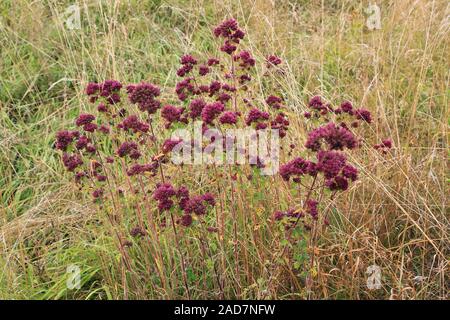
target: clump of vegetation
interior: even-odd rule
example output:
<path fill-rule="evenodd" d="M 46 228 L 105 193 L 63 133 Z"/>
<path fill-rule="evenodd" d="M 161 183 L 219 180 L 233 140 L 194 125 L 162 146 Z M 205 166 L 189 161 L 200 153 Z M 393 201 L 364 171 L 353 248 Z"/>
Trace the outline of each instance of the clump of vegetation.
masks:
<path fill-rule="evenodd" d="M 67 2 L 15 2 L 7 0 L 0 3 L 0 33 L 5 36 L 0 44 L 0 228 L 0 297 L 42 299 L 200 299 L 232 298 L 253 299 L 448 299 L 448 245 L 449 239 L 447 175 L 448 35 L 446 6 L 443 2 L 403 1 L 380 4 L 379 30 L 366 22 L 378 18 L 358 2 L 282 2 L 196 3 L 174 0 L 159 2 L 121 2 L 114 6 L 102 1 L 79 7 L 80 23 L 76 23 L 77 6 Z M 252 154 L 252 145 L 268 149 L 266 154 Z M 80 284 L 73 286 L 73 271 L 80 271 Z M 238 146 L 244 138 L 250 145 Z"/>
<path fill-rule="evenodd" d="M 221 192 L 233 202 L 234 182 L 243 178 L 241 173 L 232 174 L 233 164 L 227 163 L 227 171 L 216 164 L 205 168 L 207 177 L 215 177 L 217 186 L 229 180 L 229 189 L 211 188 L 212 181 L 200 186 L 208 191 L 198 195 L 186 185 L 176 186 L 164 171 L 171 165 L 169 155 L 179 145 L 207 152 L 208 143 L 216 143 L 214 136 L 205 142 L 172 138 L 164 139 L 165 133 L 173 127 L 193 128 L 195 119 L 201 118 L 201 130 L 206 137 L 209 129 L 217 127 L 221 133 L 229 127 L 250 127 L 256 129 L 250 138 L 258 143 L 269 128 L 282 138 L 286 137 L 290 122 L 284 112 L 284 100 L 279 93 L 261 97 L 252 91 L 252 69 L 256 67 L 256 61 L 249 51 L 237 49 L 246 35 L 235 19 L 228 19 L 214 29 L 214 35 L 224 41 L 219 50 L 230 56 L 209 58 L 201 62 L 192 55 L 182 55 L 177 75 L 183 79 L 176 84 L 177 102 L 160 100 L 160 88 L 154 84 L 145 82 L 124 86 L 116 80 L 88 84 L 86 90 L 89 102 L 96 105 L 97 115 L 83 113 L 76 118 L 75 125 L 80 130 L 65 130 L 57 133 L 55 147 L 62 151 L 62 161 L 67 170 L 72 173 L 80 191 L 90 193 L 98 208 L 98 214 L 106 216 L 121 256 L 121 266 L 132 279 L 123 278 L 124 298 L 146 289 L 133 286 L 149 270 L 156 268 L 158 277 L 151 285 L 153 290 L 162 292 L 169 297 L 174 297 L 174 284 L 168 275 L 169 270 L 181 270 L 184 287 L 181 297 L 192 298 L 191 291 L 199 289 L 188 280 L 187 268 L 195 261 L 204 271 L 212 262 L 219 298 L 241 298 L 243 283 L 241 277 L 243 263 L 240 259 L 238 215 L 246 213 L 232 208 L 232 214 L 217 210 L 216 194 Z M 328 213 L 332 208 L 322 210 L 324 197 L 334 198 L 337 193 L 346 191 L 358 177 L 358 169 L 348 162 L 344 150 L 356 151 L 359 145 L 356 130 L 373 122 L 369 111 L 363 108 L 355 109 L 348 100 L 335 108 L 316 95 L 309 102 L 310 111 L 304 114 L 311 127 L 318 127 L 309 132 L 305 147 L 314 159 L 295 158 L 280 167 L 280 177 L 288 183 L 293 182 L 292 191 L 299 193 L 287 211 L 276 211 L 265 231 L 273 234 L 279 232 L 278 220 L 286 233 L 278 235 L 284 244 L 280 247 L 276 242 L 269 250 L 273 252 L 279 251 L 265 267 L 271 270 L 267 283 L 268 289 L 272 289 L 272 280 L 278 277 L 278 270 L 284 265 L 279 259 L 293 260 L 294 251 L 300 242 L 308 239 L 311 247 L 321 231 L 318 223 L 329 225 Z M 223 271 L 234 266 L 234 279 L 225 279 L 218 270 L 217 261 L 204 259 L 204 254 L 210 254 L 213 239 L 206 241 L 209 233 L 218 233 L 217 243 L 225 252 L 227 244 L 225 238 L 233 239 L 234 262 L 223 261 Z M 251 166 L 256 167 L 252 179 L 267 179 L 258 171 L 266 166 L 264 157 L 252 154 L 249 146 L 245 145 L 237 151 L 255 161 L 246 165 L 240 165 L 241 170 L 251 170 Z M 179 258 L 172 266 L 164 259 L 161 245 L 173 235 Z M 269 71 L 282 72 L 280 58 L 272 55 L 266 59 L 267 79 L 271 76 Z M 234 153 L 235 135 L 225 141 L 224 153 Z M 183 246 L 189 237 L 200 243 L 199 250 L 189 250 Z M 251 202 L 254 194 L 241 189 L 239 197 L 245 202 Z M 296 269 L 312 270 L 314 262 L 312 255 L 311 265 L 296 263 Z M 190 278 L 200 278 L 201 274 L 190 268 Z M 291 153 L 304 151 L 290 144 Z M 134 245 L 140 248 L 138 255 L 129 248 Z M 224 292 L 225 287 L 234 288 L 234 292 Z M 265 185 L 261 185 L 255 192 L 262 192 Z M 192 170 L 184 165 L 180 171 Z M 300 253 L 307 254 L 306 248 L 301 248 Z M 196 231 L 179 230 L 190 227 Z M 133 243 L 130 237 L 139 239 Z M 134 260 L 141 262 L 139 268 Z"/>

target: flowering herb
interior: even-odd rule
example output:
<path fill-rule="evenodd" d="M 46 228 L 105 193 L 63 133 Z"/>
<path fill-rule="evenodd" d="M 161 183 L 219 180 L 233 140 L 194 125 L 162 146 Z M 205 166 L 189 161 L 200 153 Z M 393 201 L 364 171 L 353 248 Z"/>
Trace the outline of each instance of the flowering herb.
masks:
<path fill-rule="evenodd" d="M 186 142 L 179 138 L 168 138 L 171 128 L 181 126 L 189 128 L 194 121 L 202 120 L 202 133 L 216 125 L 220 131 L 230 126 L 242 129 L 248 127 L 257 129 L 250 139 L 257 141 L 265 129 L 277 130 L 280 138 L 289 138 L 291 113 L 289 98 L 281 93 L 271 93 L 266 85 L 262 86 L 263 94 L 255 92 L 253 82 L 257 61 L 250 51 L 243 49 L 245 34 L 235 19 L 227 19 L 212 30 L 224 58 L 212 57 L 205 59 L 188 54 L 182 56 L 176 73 L 180 78 L 172 93 L 162 95 L 159 87 L 149 82 L 125 85 L 115 80 L 88 83 L 85 92 L 96 113 L 82 113 L 75 120 L 75 125 L 56 134 L 55 149 L 60 150 L 63 166 L 73 175 L 78 188 L 88 193 L 108 216 L 117 231 L 123 260 L 129 262 L 126 252 L 131 244 L 125 237 L 159 237 L 171 221 L 178 247 L 180 234 L 176 225 L 205 231 L 202 236 L 217 232 L 222 240 L 227 229 L 225 225 L 207 226 L 219 222 L 219 210 L 223 211 L 223 197 L 216 209 L 216 196 L 211 192 L 191 190 L 186 184 L 177 188 L 177 181 L 183 178 L 183 167 L 167 169 L 170 154 L 181 144 L 202 151 L 205 147 L 188 138 Z M 358 170 L 351 162 L 350 152 L 356 152 L 360 145 L 358 136 L 365 126 L 373 122 L 372 114 L 366 109 L 356 107 L 348 100 L 335 107 L 317 95 L 307 101 L 307 109 L 303 114 L 308 128 L 303 149 L 297 141 L 286 141 L 288 160 L 283 153 L 278 179 L 273 181 L 293 190 L 286 210 L 275 210 L 272 221 L 282 224 L 288 240 L 292 241 L 290 232 L 302 224 L 305 230 L 313 230 L 318 223 L 329 224 L 324 200 L 349 189 L 359 178 Z M 258 155 L 251 158 L 251 167 L 223 171 L 206 167 L 207 172 L 197 179 L 209 179 L 205 186 L 211 185 L 216 191 L 234 196 L 237 184 L 242 182 L 242 176 L 247 177 L 246 182 L 258 188 L 266 188 L 267 183 L 258 184 L 258 170 L 268 167 L 268 163 Z M 265 76 L 280 71 L 281 58 L 270 54 L 265 60 Z M 385 153 L 392 148 L 391 140 L 386 139 L 373 147 Z M 234 252 L 238 252 L 236 233 L 237 215 L 233 207 Z M 229 184 L 225 189 L 221 180 L 226 174 Z M 235 137 L 224 142 L 225 150 L 229 149 L 227 142 L 235 142 Z M 239 148 L 237 153 L 246 154 L 246 148 Z M 126 222 L 119 221 L 123 214 Z M 217 219 L 209 216 L 217 213 Z M 227 216 L 221 211 L 220 218 Z M 184 272 L 185 261 L 181 261 Z M 253 207 L 252 198 L 248 203 Z M 300 199 L 293 199 L 298 194 Z"/>

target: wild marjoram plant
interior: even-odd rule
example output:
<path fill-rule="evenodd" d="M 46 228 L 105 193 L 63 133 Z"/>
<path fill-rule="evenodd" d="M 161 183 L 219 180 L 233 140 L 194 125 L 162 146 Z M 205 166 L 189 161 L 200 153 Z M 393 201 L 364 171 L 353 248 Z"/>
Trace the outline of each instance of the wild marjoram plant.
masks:
<path fill-rule="evenodd" d="M 250 99 L 250 84 L 256 61 L 249 51 L 236 51 L 245 34 L 234 19 L 228 19 L 214 29 L 214 36 L 223 40 L 220 50 L 226 54 L 225 59 L 209 58 L 202 62 L 190 55 L 183 56 L 177 74 L 182 79 L 175 88 L 179 101 L 164 105 L 160 100 L 160 90 L 156 85 L 144 82 L 126 86 L 126 94 L 120 81 L 107 80 L 102 83 L 88 83 L 86 92 L 90 102 L 96 104 L 97 114 L 80 114 L 74 123 L 78 129 L 59 131 L 56 136 L 56 148 L 62 151 L 62 161 L 67 170 L 73 173 L 80 190 L 91 194 L 100 214 L 105 217 L 121 257 L 120 270 L 124 297 L 194 298 L 198 297 L 241 298 L 246 296 L 241 278 L 242 266 L 239 260 L 238 223 L 235 192 L 237 178 L 229 163 L 223 166 L 223 173 L 215 163 L 204 168 L 216 182 L 202 187 L 203 192 L 197 194 L 191 186 L 179 185 L 165 173 L 170 161 L 169 155 L 181 145 L 203 151 L 209 147 L 202 141 L 161 137 L 173 127 L 192 128 L 195 120 L 201 120 L 201 132 L 214 144 L 214 138 L 205 134 L 210 128 L 223 132 L 228 128 L 253 128 L 252 140 L 257 142 L 263 132 L 270 129 L 281 138 L 286 137 L 289 124 L 287 115 L 280 110 L 285 108 L 284 99 L 276 95 Z M 355 109 L 348 100 L 335 109 L 316 95 L 309 102 L 310 111 L 304 114 L 308 126 L 316 127 L 309 132 L 305 147 L 309 160 L 298 156 L 280 167 L 278 178 L 292 184 L 302 198 L 292 200 L 291 208 L 275 211 L 270 221 L 273 234 L 278 229 L 282 230 L 281 246 L 273 242 L 273 257 L 267 262 L 264 295 L 277 296 L 276 288 L 285 258 L 297 257 L 300 244 L 307 238 L 311 248 L 329 223 L 330 208 L 320 210 L 323 201 L 347 190 L 350 183 L 358 179 L 358 170 L 347 161 L 346 151 L 356 152 L 359 144 L 356 132 L 373 121 L 371 115 L 366 109 Z M 248 155 L 256 177 L 249 174 L 247 179 L 263 179 L 260 173 L 265 166 L 265 159 L 251 154 L 243 147 L 236 152 Z M 269 56 L 264 67 L 268 70 L 279 70 L 282 60 L 275 56 Z M 194 260 L 209 265 L 201 268 L 199 274 L 209 269 L 210 275 L 195 274 L 192 267 Z M 195 279 L 203 277 L 214 284 L 202 283 L 204 289 L 212 291 L 209 295 L 196 285 Z M 314 266 L 314 250 L 304 267 L 307 273 L 312 273 Z M 227 193 L 231 202 L 230 206 L 216 200 L 218 193 Z M 392 146 L 389 139 L 374 147 L 385 152 Z M 171 242 L 175 245 L 178 256 L 167 255 Z M 194 238 L 199 244 L 199 252 L 189 248 Z M 313 285 L 312 277 L 307 275 L 306 288 L 310 290 Z M 231 244 L 234 258 L 224 256 Z M 260 101 L 266 102 L 265 111 L 255 106 Z M 225 220 L 225 210 L 231 210 L 232 219 Z M 293 268 L 299 269 L 300 259 L 294 258 Z M 180 164 L 177 175 L 188 168 L 185 164 Z M 181 275 L 182 287 L 177 285 L 177 274 Z M 291 145 L 289 155 L 294 151 L 296 145 Z M 228 190 L 220 180 L 230 184 Z M 231 268 L 235 275 L 227 276 Z"/>

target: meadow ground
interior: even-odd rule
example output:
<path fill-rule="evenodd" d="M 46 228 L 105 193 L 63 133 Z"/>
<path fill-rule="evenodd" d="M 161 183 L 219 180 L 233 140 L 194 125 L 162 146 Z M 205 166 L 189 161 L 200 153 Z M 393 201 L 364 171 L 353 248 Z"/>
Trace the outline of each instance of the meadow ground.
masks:
<path fill-rule="evenodd" d="M 336 0 L 328 1 L 279 1 L 253 0 L 223 1 L 179 0 L 121 1 L 79 0 L 81 29 L 69 30 L 60 17 L 73 1 L 52 1 L 1 0 L 0 9 L 0 299 L 152 299 L 175 298 L 381 299 L 448 299 L 449 281 L 448 161 L 449 87 L 449 5 L 445 0 L 377 1 L 381 11 L 380 29 L 369 30 L 366 24 L 372 13 L 366 13 L 369 1 Z M 306 139 L 305 119 L 301 116 L 311 96 L 318 95 L 334 103 L 349 100 L 370 110 L 376 120 L 365 136 L 360 153 L 350 159 L 360 169 L 360 179 L 346 192 L 323 203 L 333 209 L 329 225 L 315 242 L 309 241 L 308 234 L 292 248 L 292 254 L 277 260 L 273 254 L 286 244 L 271 217 L 275 210 L 287 208 L 295 195 L 281 179 L 255 176 L 252 180 L 218 181 L 196 167 L 180 169 L 167 164 L 166 173 L 198 192 L 212 185 L 219 196 L 228 240 L 222 241 L 214 235 L 198 235 L 195 230 L 181 234 L 182 249 L 175 249 L 176 238 L 170 233 L 160 232 L 160 257 L 163 265 L 155 266 L 153 258 L 137 240 L 129 250 L 135 260 L 132 272 L 126 273 L 121 266 L 121 259 L 105 220 L 90 198 L 83 195 L 63 168 L 59 154 L 53 147 L 56 132 L 71 125 L 78 113 L 93 111 L 84 94 L 87 82 L 116 79 L 124 83 L 147 81 L 158 84 L 168 98 L 172 96 L 180 56 L 187 53 L 202 57 L 217 53 L 217 43 L 212 34 L 212 28 L 228 17 L 234 17 L 247 33 L 243 47 L 251 50 L 258 63 L 274 53 L 282 58 L 284 72 L 276 78 L 277 88 L 283 93 L 291 122 L 287 144 L 303 145 Z M 67 267 L 77 265 L 81 271 L 81 288 L 73 289 L 67 287 Z M 367 288 L 368 268 L 373 265 L 380 266 L 381 288 L 374 290 Z M 386 137 L 392 138 L 393 148 L 386 156 L 371 147 Z M 182 255 L 186 259 L 184 268 L 179 266 Z M 315 263 L 308 263 L 313 254 Z"/>

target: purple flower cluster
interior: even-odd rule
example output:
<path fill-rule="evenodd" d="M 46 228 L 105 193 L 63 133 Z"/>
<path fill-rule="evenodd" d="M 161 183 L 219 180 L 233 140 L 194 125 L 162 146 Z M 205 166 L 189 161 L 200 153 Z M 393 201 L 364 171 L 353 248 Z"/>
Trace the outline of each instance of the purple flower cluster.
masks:
<path fill-rule="evenodd" d="M 206 103 L 203 99 L 199 98 L 191 101 L 189 108 L 190 110 L 189 115 L 192 119 L 196 119 L 200 117 L 202 113 L 203 109 L 206 105 Z"/>
<path fill-rule="evenodd" d="M 311 98 L 309 102 L 309 107 L 313 109 L 319 110 L 322 109 L 323 105 L 323 104 L 322 100 L 320 96 L 315 96 Z"/>
<path fill-rule="evenodd" d="M 189 197 L 189 192 L 185 187 L 181 187 L 178 192 L 179 202 L 180 208 L 184 211 L 184 215 L 180 218 L 180 224 L 186 227 L 192 225 L 192 214 L 201 215 L 206 215 L 208 207 L 212 207 L 215 206 L 215 198 L 211 193 L 207 193 L 200 195 Z"/>
<path fill-rule="evenodd" d="M 190 72 L 197 63 L 197 61 L 193 56 L 189 55 L 185 55 L 181 57 L 181 61 L 180 61 L 182 65 L 177 71 L 177 75 L 181 77 L 183 77 Z"/>
<path fill-rule="evenodd" d="M 340 190 L 344 191 L 348 189 L 348 181 L 345 177 L 339 176 L 334 177 L 336 178 L 326 180 L 326 185 L 330 190 L 335 191 Z"/>
<path fill-rule="evenodd" d="M 219 94 L 216 100 L 224 104 L 232 99 L 232 97 L 227 93 L 224 92 Z"/>
<path fill-rule="evenodd" d="M 161 211 L 166 211 L 170 210 L 173 206 L 174 202 L 172 199 L 177 193 L 174 187 L 169 183 L 158 184 L 153 194 L 153 199 L 154 199 L 159 202 L 158 203 L 158 209 Z"/>
<path fill-rule="evenodd" d="M 72 172 L 78 167 L 83 164 L 83 162 L 81 158 L 78 154 L 74 154 L 70 155 L 66 153 L 64 153 L 62 159 L 64 166 L 66 167 L 68 171 Z"/>
<path fill-rule="evenodd" d="M 79 137 L 75 145 L 75 146 L 78 150 L 82 150 L 88 147 L 91 142 L 91 139 L 84 135 Z"/>
<path fill-rule="evenodd" d="M 189 226 L 192 222 L 192 217 L 188 218 L 186 215 L 190 216 L 194 213 L 198 215 L 205 215 L 207 211 L 207 206 L 215 206 L 215 197 L 210 193 L 206 193 L 202 195 L 194 196 L 190 196 L 187 188 L 183 186 L 176 190 L 170 183 L 158 184 L 153 194 L 153 198 L 158 202 L 158 207 L 160 211 L 169 211 L 174 205 L 176 200 L 178 201 L 178 205 L 184 212 L 184 214 L 179 222 L 184 226 Z"/>
<path fill-rule="evenodd" d="M 294 182 L 298 183 L 303 175 L 308 174 L 312 176 L 316 175 L 318 170 L 316 164 L 310 161 L 304 159 L 300 157 L 298 157 L 281 166 L 280 167 L 279 172 L 281 176 L 285 181 L 289 181 L 292 178 Z"/>
<path fill-rule="evenodd" d="M 121 101 L 119 92 L 122 88 L 122 84 L 119 82 L 115 80 L 106 80 L 106 81 L 101 84 L 100 83 L 101 96 L 106 98 L 107 102 L 110 104 L 115 104 Z"/>
<path fill-rule="evenodd" d="M 189 191 L 185 186 L 181 186 L 178 190 L 177 192 L 177 196 L 179 200 L 178 206 L 179 204 L 180 209 L 184 210 L 187 202 L 189 201 L 189 195 L 190 195 Z"/>
<path fill-rule="evenodd" d="M 348 130 L 345 126 L 337 126 L 333 123 L 329 123 L 310 132 L 305 147 L 313 151 L 317 151 L 321 149 L 322 145 L 322 139 L 326 142 L 330 150 L 343 150 L 345 147 L 349 149 L 353 149 L 357 147 L 358 143 L 355 137 L 352 132 Z"/>
<path fill-rule="evenodd" d="M 236 54 L 233 58 L 233 60 L 239 62 L 239 66 L 243 69 L 249 69 L 252 67 L 254 67 L 256 62 L 249 51 L 244 51 L 246 50 L 242 51 L 237 55 Z"/>
<path fill-rule="evenodd" d="M 90 175 L 92 177 L 98 179 L 96 180 L 100 182 L 104 182 L 108 179 L 107 178 L 106 176 L 102 174 L 102 164 L 95 160 L 92 160 L 89 165 L 89 170 L 86 172 L 86 176 Z"/>
<path fill-rule="evenodd" d="M 222 84 L 218 81 L 212 81 L 209 86 L 209 96 L 212 96 L 219 92 L 222 86 Z"/>
<path fill-rule="evenodd" d="M 141 111 L 146 111 L 150 114 L 153 114 L 160 108 L 161 102 L 155 99 L 160 95 L 160 89 L 156 86 L 150 83 L 141 82 L 143 83 L 127 86 L 128 97 L 131 103 L 137 104 Z"/>
<path fill-rule="evenodd" d="M 323 173 L 326 180 L 325 183 L 328 188 L 333 191 L 338 190 L 346 191 L 348 187 L 348 180 L 356 181 L 358 177 L 358 170 L 354 167 L 346 163 L 346 158 L 344 154 L 340 152 L 336 151 L 319 151 L 318 156 L 318 162 L 317 166 L 319 170 Z"/>
<path fill-rule="evenodd" d="M 349 115 L 353 115 L 353 107 L 351 103 L 352 102 L 347 101 L 343 101 L 340 106 L 340 110 L 345 113 L 348 113 Z M 340 113 L 337 110 L 334 112 Z"/>
<path fill-rule="evenodd" d="M 208 205 L 213 206 L 215 205 L 215 200 L 212 194 L 208 193 L 207 194 L 196 196 L 190 197 L 188 201 L 185 202 L 184 207 L 184 212 L 188 214 L 190 214 L 194 213 L 198 215 L 205 215 L 206 213 L 206 208 L 207 210 L 206 204 L 210 204 Z"/>
<path fill-rule="evenodd" d="M 138 145 L 134 142 L 123 142 L 120 146 L 117 151 L 117 153 L 119 156 L 120 157 L 124 157 L 128 155 L 129 155 L 131 159 L 136 159 L 140 158 L 141 154 L 138 148 Z"/>
<path fill-rule="evenodd" d="M 207 65 L 210 66 L 218 65 L 221 62 L 216 58 L 209 58 L 207 62 Z"/>
<path fill-rule="evenodd" d="M 209 67 L 205 65 L 200 65 L 199 68 L 199 74 L 200 76 L 204 76 L 208 74 L 210 71 Z"/>
<path fill-rule="evenodd" d="M 328 111 L 332 111 L 332 109 L 330 105 L 324 103 L 321 98 L 320 96 L 313 96 L 315 97 L 311 98 L 308 104 L 311 109 L 315 112 L 316 116 L 328 114 Z M 309 117 L 307 116 L 305 115 L 305 117 Z M 309 116 L 310 118 L 310 113 Z"/>
<path fill-rule="evenodd" d="M 280 109 L 282 106 L 282 104 L 281 104 L 283 100 L 279 97 L 272 95 L 271 95 L 266 99 L 266 103 L 270 106 L 275 109 Z"/>
<path fill-rule="evenodd" d="M 180 139 L 168 139 L 163 142 L 162 149 L 163 153 L 168 153 L 172 151 L 179 143 L 184 142 Z"/>
<path fill-rule="evenodd" d="M 356 109 L 354 113 L 356 117 L 356 119 L 364 121 L 370 124 L 372 122 L 372 118 L 371 113 L 367 110 L 362 108 L 360 109 Z"/>
<path fill-rule="evenodd" d="M 149 125 L 146 123 L 140 121 L 137 115 L 130 115 L 129 117 L 125 118 L 122 122 L 118 124 L 118 128 L 119 128 L 125 131 L 131 130 L 134 133 L 140 132 L 147 133 L 149 129 Z"/>
<path fill-rule="evenodd" d="M 75 124 L 80 127 L 82 126 L 84 130 L 88 132 L 92 132 L 96 130 L 97 129 L 97 125 L 94 123 L 92 122 L 96 119 L 94 115 L 90 114 L 80 114 L 78 118 L 76 119 Z"/>
<path fill-rule="evenodd" d="M 56 142 L 55 147 L 60 150 L 65 151 L 66 151 L 68 147 L 74 140 L 74 139 L 79 137 L 80 135 L 78 131 L 72 131 L 64 130 L 59 132 L 58 132 L 56 136 Z"/>
<path fill-rule="evenodd" d="M 290 124 L 289 120 L 287 119 L 285 114 L 283 113 L 279 113 L 271 123 L 271 128 L 274 129 L 278 129 L 280 138 L 284 138 L 286 136 L 289 124 Z"/>
<path fill-rule="evenodd" d="M 249 126 L 253 123 L 259 123 L 260 121 L 264 121 L 268 120 L 270 116 L 268 112 L 264 112 L 256 108 L 254 108 L 250 110 L 245 119 L 245 122 L 247 126 Z"/>
<path fill-rule="evenodd" d="M 287 219 L 291 218 L 291 223 L 292 226 L 295 222 L 295 220 L 292 220 L 293 219 L 297 219 L 301 217 L 303 217 L 303 213 L 300 211 L 291 208 L 286 211 L 278 211 L 280 210 L 275 211 L 273 215 L 273 219 L 276 221 L 280 221 L 287 218 Z"/>
<path fill-rule="evenodd" d="M 88 96 L 92 96 L 98 93 L 100 87 L 98 83 L 92 82 L 90 82 L 86 87 L 86 93 Z"/>
<path fill-rule="evenodd" d="M 176 92 L 180 101 L 184 101 L 189 97 L 187 96 L 195 94 L 197 93 L 195 87 L 192 83 L 193 78 L 188 77 L 177 83 L 176 88 Z"/>
<path fill-rule="evenodd" d="M 187 227 L 188 227 L 192 224 L 193 220 L 192 215 L 190 214 L 185 214 L 180 218 L 179 222 L 182 226 Z"/>
<path fill-rule="evenodd" d="M 358 169 L 349 164 L 347 164 L 343 167 L 342 171 L 342 175 L 346 178 L 351 179 L 349 180 L 356 181 L 358 178 Z"/>
<path fill-rule="evenodd" d="M 374 145 L 374 147 L 376 150 L 380 150 L 383 154 L 387 154 L 387 153 L 392 147 L 392 140 L 390 139 L 383 139 L 381 143 Z"/>
<path fill-rule="evenodd" d="M 202 119 L 205 124 L 212 124 L 215 119 L 223 112 L 225 108 L 222 102 L 216 102 L 215 103 L 211 103 L 206 105 L 203 109 L 201 115 Z"/>
<path fill-rule="evenodd" d="M 138 237 L 143 237 L 147 234 L 145 230 L 139 226 L 135 226 L 137 227 L 133 227 L 130 231 L 130 235 L 135 238 Z"/>
<path fill-rule="evenodd" d="M 239 30 L 237 21 L 234 19 L 230 19 L 224 21 L 218 26 L 214 29 L 214 35 L 217 37 L 222 36 L 220 37 L 229 38 L 237 38 L 241 39 L 243 37 L 239 36 L 238 30 Z"/>
<path fill-rule="evenodd" d="M 218 26 L 214 29 L 214 35 L 217 37 L 222 37 L 226 39 L 223 45 L 220 50 L 226 53 L 231 55 L 238 47 L 234 44 L 239 44 L 240 40 L 244 39 L 245 33 L 240 29 L 239 29 L 237 21 L 234 19 L 230 19 L 224 21 Z"/>
<path fill-rule="evenodd" d="M 334 192 L 347 190 L 350 183 L 358 180 L 358 169 L 347 162 L 347 158 L 343 151 L 345 148 L 350 149 L 356 149 L 358 146 L 358 142 L 355 136 L 348 128 L 345 122 L 341 122 L 338 126 L 332 121 L 309 132 L 305 147 L 310 150 L 316 153 L 317 162 L 310 161 L 302 158 L 296 158 L 281 166 L 279 172 L 282 178 L 286 181 L 301 182 L 302 177 L 308 175 L 313 177 L 310 191 L 311 193 L 319 173 L 323 174 L 324 186 Z M 334 110 L 330 104 L 324 103 L 320 96 L 316 96 L 311 98 L 308 104 L 312 111 L 304 114 L 305 118 L 311 118 L 313 113 L 319 119 L 328 113 L 334 113 L 338 115 L 346 114 L 359 120 L 361 120 L 371 123 L 371 113 L 364 109 L 354 109 L 352 104 L 348 101 L 343 101 L 339 107 Z M 305 212 L 309 214 L 314 220 L 318 220 L 318 207 L 319 203 L 315 200 L 309 199 L 305 204 Z M 389 139 L 375 146 L 376 149 L 384 148 L 392 145 Z M 274 220 L 281 220 L 288 214 L 278 211 L 274 213 Z M 277 103 L 276 99 L 272 99 L 273 103 Z M 325 116 L 324 121 L 330 121 Z M 357 127 L 353 122 L 352 126 Z M 288 152 L 291 154 L 292 150 Z M 270 105 L 269 101 L 266 102 Z"/>
<path fill-rule="evenodd" d="M 222 124 L 236 124 L 237 122 L 237 120 L 240 115 L 240 113 L 239 112 L 227 111 L 220 116 L 219 121 Z"/>
<path fill-rule="evenodd" d="M 230 85 L 226 83 L 224 83 L 221 87 L 224 91 L 231 92 L 235 92 L 237 90 L 236 87 Z"/>
<path fill-rule="evenodd" d="M 336 151 L 324 151 L 322 150 L 317 153 L 318 162 L 317 164 L 320 171 L 324 174 L 325 178 L 329 179 L 333 178 L 338 175 L 346 163 L 346 157 L 343 153 Z"/>
<path fill-rule="evenodd" d="M 103 113 L 107 113 L 109 111 L 107 105 L 104 103 L 99 103 L 97 107 L 97 111 Z"/>
<path fill-rule="evenodd" d="M 184 108 L 178 108 L 174 106 L 170 105 L 167 105 L 162 108 L 161 113 L 162 119 L 163 117 L 166 121 L 165 127 L 169 129 L 172 123 L 182 121 L 186 123 L 187 119 L 182 117 L 184 110 Z"/>
<path fill-rule="evenodd" d="M 308 199 L 306 202 L 306 211 L 309 215 L 310 214 L 313 219 L 317 220 L 318 215 L 318 211 L 317 207 L 318 205 L 318 201 L 312 199 Z"/>
<path fill-rule="evenodd" d="M 102 197 L 104 192 L 103 189 L 97 189 L 93 191 L 92 194 L 93 198 L 96 199 L 100 198 Z"/>
<path fill-rule="evenodd" d="M 390 149 L 392 148 L 392 140 L 390 139 L 386 139 L 382 140 L 382 143 L 381 143 L 383 147 Z"/>
<path fill-rule="evenodd" d="M 351 125 L 355 128 L 359 126 L 357 119 L 358 120 L 364 121 L 370 124 L 372 122 L 372 118 L 371 113 L 367 110 L 363 108 L 355 109 L 350 101 L 343 101 L 339 107 L 334 110 L 331 105 L 323 102 L 320 96 L 314 96 L 308 103 L 309 106 L 313 111 L 316 117 L 320 117 L 321 115 L 325 115 L 329 112 L 335 113 L 337 115 L 342 115 L 347 114 L 350 116 L 354 117 L 355 121 L 353 121 Z M 305 118 L 311 118 L 311 112 L 305 112 L 304 114 Z"/>
<path fill-rule="evenodd" d="M 110 128 L 110 127 L 104 124 L 103 124 L 97 129 L 101 132 L 105 134 L 109 134 L 111 129 Z"/>
<path fill-rule="evenodd" d="M 354 167 L 346 162 L 346 157 L 342 152 L 336 151 L 328 151 L 320 150 L 317 155 L 317 163 L 300 158 L 297 158 L 280 167 L 280 174 L 285 181 L 289 181 L 291 177 L 294 182 L 300 182 L 302 176 L 309 175 L 314 177 L 320 172 L 324 175 L 325 181 L 325 186 L 332 191 L 342 190 L 343 191 L 347 190 L 349 184 L 349 180 L 356 181 L 358 177 L 358 170 Z M 315 200 L 309 199 L 306 203 L 306 211 L 312 218 L 316 220 L 318 216 L 318 212 L 317 207 L 319 203 Z M 274 215 L 274 220 L 280 220 L 288 214 L 277 211 Z"/>
<path fill-rule="evenodd" d="M 127 170 L 127 174 L 128 176 L 132 176 L 140 174 L 147 172 L 150 172 L 152 176 L 156 175 L 156 171 L 158 167 L 158 162 L 151 162 L 153 163 L 145 164 L 134 164 Z"/>
<path fill-rule="evenodd" d="M 102 83 L 98 83 L 92 82 L 87 85 L 86 89 L 86 93 L 90 98 L 90 102 L 95 102 L 101 97 L 105 98 L 105 101 L 109 104 L 115 104 L 121 101 L 120 95 L 120 91 L 122 87 L 121 83 L 115 80 L 107 80 Z"/>
<path fill-rule="evenodd" d="M 269 68 L 273 66 L 276 66 L 282 63 L 282 60 L 278 57 L 274 55 L 269 55 L 266 59 L 268 69 Z"/>

